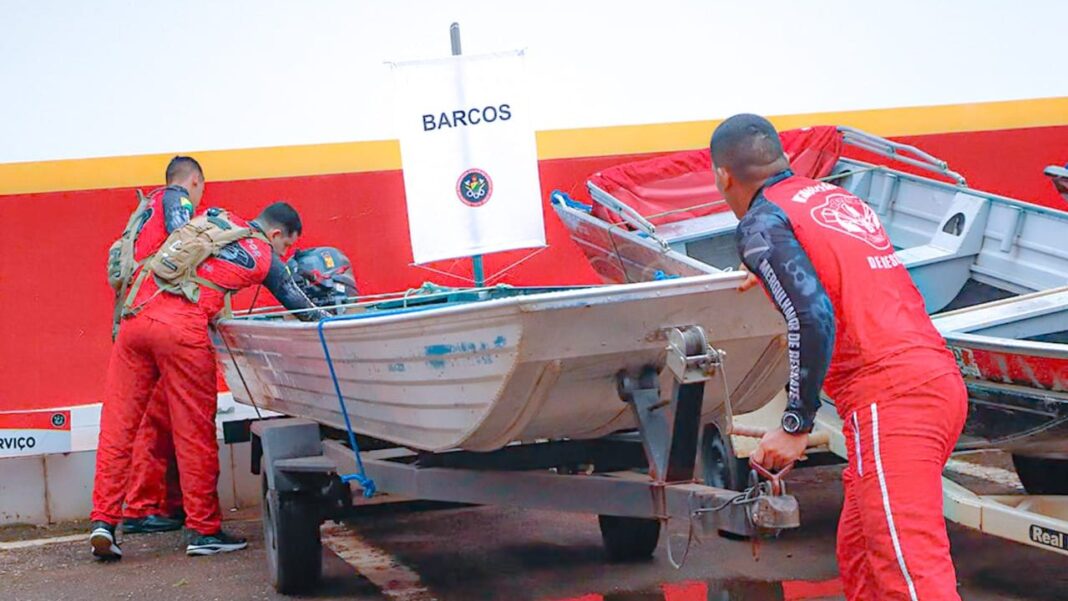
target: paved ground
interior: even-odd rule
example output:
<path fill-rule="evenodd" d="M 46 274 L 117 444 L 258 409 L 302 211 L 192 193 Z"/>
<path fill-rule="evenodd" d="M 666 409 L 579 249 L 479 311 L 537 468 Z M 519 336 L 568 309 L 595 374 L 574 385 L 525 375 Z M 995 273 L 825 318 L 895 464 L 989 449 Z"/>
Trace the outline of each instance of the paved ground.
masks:
<path fill-rule="evenodd" d="M 325 581 L 315 598 L 369 600 L 388 599 L 462 601 L 489 599 L 548 601 L 672 601 L 809 599 L 834 594 L 836 571 L 833 553 L 835 522 L 841 500 L 837 466 L 798 471 L 792 478 L 792 490 L 802 502 L 804 527 L 763 545 L 760 560 L 754 563 L 748 543 L 712 537 L 693 549 L 684 568 L 676 571 L 668 563 L 662 543 L 653 562 L 610 566 L 603 559 L 596 519 L 587 516 L 483 507 L 379 507 L 332 535 L 330 544 L 367 575 L 366 579 L 333 552 L 324 550 Z M 89 559 L 87 545 L 82 541 L 0 552 L 0 600 L 51 601 L 99 598 L 180 600 L 221 599 L 277 599 L 267 580 L 259 522 L 249 515 L 242 520 L 230 522 L 228 527 L 250 538 L 250 550 L 214 558 L 188 558 L 179 551 L 182 545 L 179 534 L 131 536 L 123 546 L 128 556 L 117 564 L 101 565 Z M 1068 561 L 1063 557 L 950 527 L 964 600 L 1068 600 Z M 831 581 L 808 588 L 793 581 Z M 678 531 L 672 542 L 680 551 L 685 540 Z"/>

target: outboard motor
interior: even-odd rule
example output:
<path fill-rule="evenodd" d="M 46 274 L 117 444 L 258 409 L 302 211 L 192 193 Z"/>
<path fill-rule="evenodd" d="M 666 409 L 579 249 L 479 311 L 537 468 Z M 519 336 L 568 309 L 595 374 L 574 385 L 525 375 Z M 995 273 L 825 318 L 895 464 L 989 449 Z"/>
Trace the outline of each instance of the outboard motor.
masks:
<path fill-rule="evenodd" d="M 297 251 L 287 263 L 295 284 L 319 307 L 332 307 L 344 304 L 351 298 L 358 294 L 350 260 L 344 254 L 334 247 L 314 247 Z"/>

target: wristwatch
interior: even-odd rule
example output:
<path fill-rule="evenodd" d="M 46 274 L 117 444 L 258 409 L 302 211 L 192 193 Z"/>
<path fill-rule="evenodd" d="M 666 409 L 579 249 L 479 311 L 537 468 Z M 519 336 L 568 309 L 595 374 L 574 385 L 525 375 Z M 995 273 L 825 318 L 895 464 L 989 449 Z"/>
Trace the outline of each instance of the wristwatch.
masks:
<path fill-rule="evenodd" d="M 781 425 L 784 431 L 790 434 L 798 434 L 807 432 L 804 427 L 805 420 L 802 414 L 795 410 L 788 410 L 783 413 L 781 421 Z"/>

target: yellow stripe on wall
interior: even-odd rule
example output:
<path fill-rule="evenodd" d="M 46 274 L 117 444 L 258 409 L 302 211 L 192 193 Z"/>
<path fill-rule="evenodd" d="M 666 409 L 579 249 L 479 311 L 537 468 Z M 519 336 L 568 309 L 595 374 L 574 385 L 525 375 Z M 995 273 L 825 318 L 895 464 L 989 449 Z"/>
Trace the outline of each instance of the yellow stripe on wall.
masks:
<path fill-rule="evenodd" d="M 224 181 L 394 170 L 401 165 L 399 143 L 395 140 L 226 150 L 219 150 L 182 153 L 194 156 L 202 166 L 208 181 Z M 164 170 L 173 153 L 145 155 L 0 164 L 0 195 L 59 191 L 116 188 L 139 186 L 158 186 L 163 179 Z"/>
<path fill-rule="evenodd" d="M 818 125 L 841 125 L 854 127 L 884 137 L 997 130 L 1064 125 L 1068 125 L 1068 97 L 1058 98 L 920 107 L 897 108 L 771 116 L 770 120 L 781 130 Z M 633 154 L 698 148 L 707 145 L 712 132 L 722 120 L 711 120 L 667 124 L 622 126 L 538 132 L 539 159 L 588 157 L 621 154 Z"/>
<path fill-rule="evenodd" d="M 1068 97 L 1056 98 L 773 116 L 769 118 L 781 129 L 827 124 L 846 125 L 886 137 L 1068 125 Z M 191 152 L 204 167 L 209 182 L 393 170 L 401 168 L 399 142 L 393 140 Z M 158 185 L 171 154 L 129 156 L 0 164 L 0 195 Z M 543 131 L 536 133 L 539 159 L 558 159 L 660 152 L 703 147 L 719 120 Z"/>

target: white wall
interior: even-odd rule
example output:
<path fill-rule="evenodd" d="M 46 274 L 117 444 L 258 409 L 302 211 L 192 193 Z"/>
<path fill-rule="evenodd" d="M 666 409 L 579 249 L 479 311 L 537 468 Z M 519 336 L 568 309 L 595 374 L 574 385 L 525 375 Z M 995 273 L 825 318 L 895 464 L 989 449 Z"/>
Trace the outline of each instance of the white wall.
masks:
<path fill-rule="evenodd" d="M 466 53 L 526 46 L 539 129 L 722 118 L 739 110 L 778 114 L 1068 95 L 1068 81 L 1053 67 L 1065 56 L 1064 23 L 1068 22 L 1068 2 L 1051 0 L 1010 3 L 991 0 L 856 2 L 829 0 L 803 2 L 499 0 L 262 1 L 0 0 L 0 162 L 392 138 L 389 72 L 383 62 L 448 54 L 448 23 L 461 22 Z"/>
<path fill-rule="evenodd" d="M 100 414 L 100 404 L 72 408 L 72 431 L 71 452 L 26 456 L 0 456 L 0 525 L 15 523 L 40 524 L 85 518 L 90 511 Z M 259 503 L 259 477 L 250 474 L 251 448 L 249 443 L 223 444 L 223 422 L 256 418 L 256 413 L 252 407 L 235 403 L 230 393 L 219 394 L 218 404 L 220 412 L 216 417 L 216 436 L 220 451 L 220 476 L 218 488 L 223 509 L 250 507 Z M 264 411 L 265 416 L 278 415 Z"/>
<path fill-rule="evenodd" d="M 28 457 L 0 458 L 0 472 L 4 477 L 0 479 L 0 526 L 19 523 L 43 524 L 86 519 L 92 508 L 92 492 L 95 469 L 96 450 Z M 218 489 L 224 520 L 229 510 L 257 506 L 260 498 L 260 477 L 251 473 L 251 443 L 225 444 L 219 439 L 220 475 Z"/>

